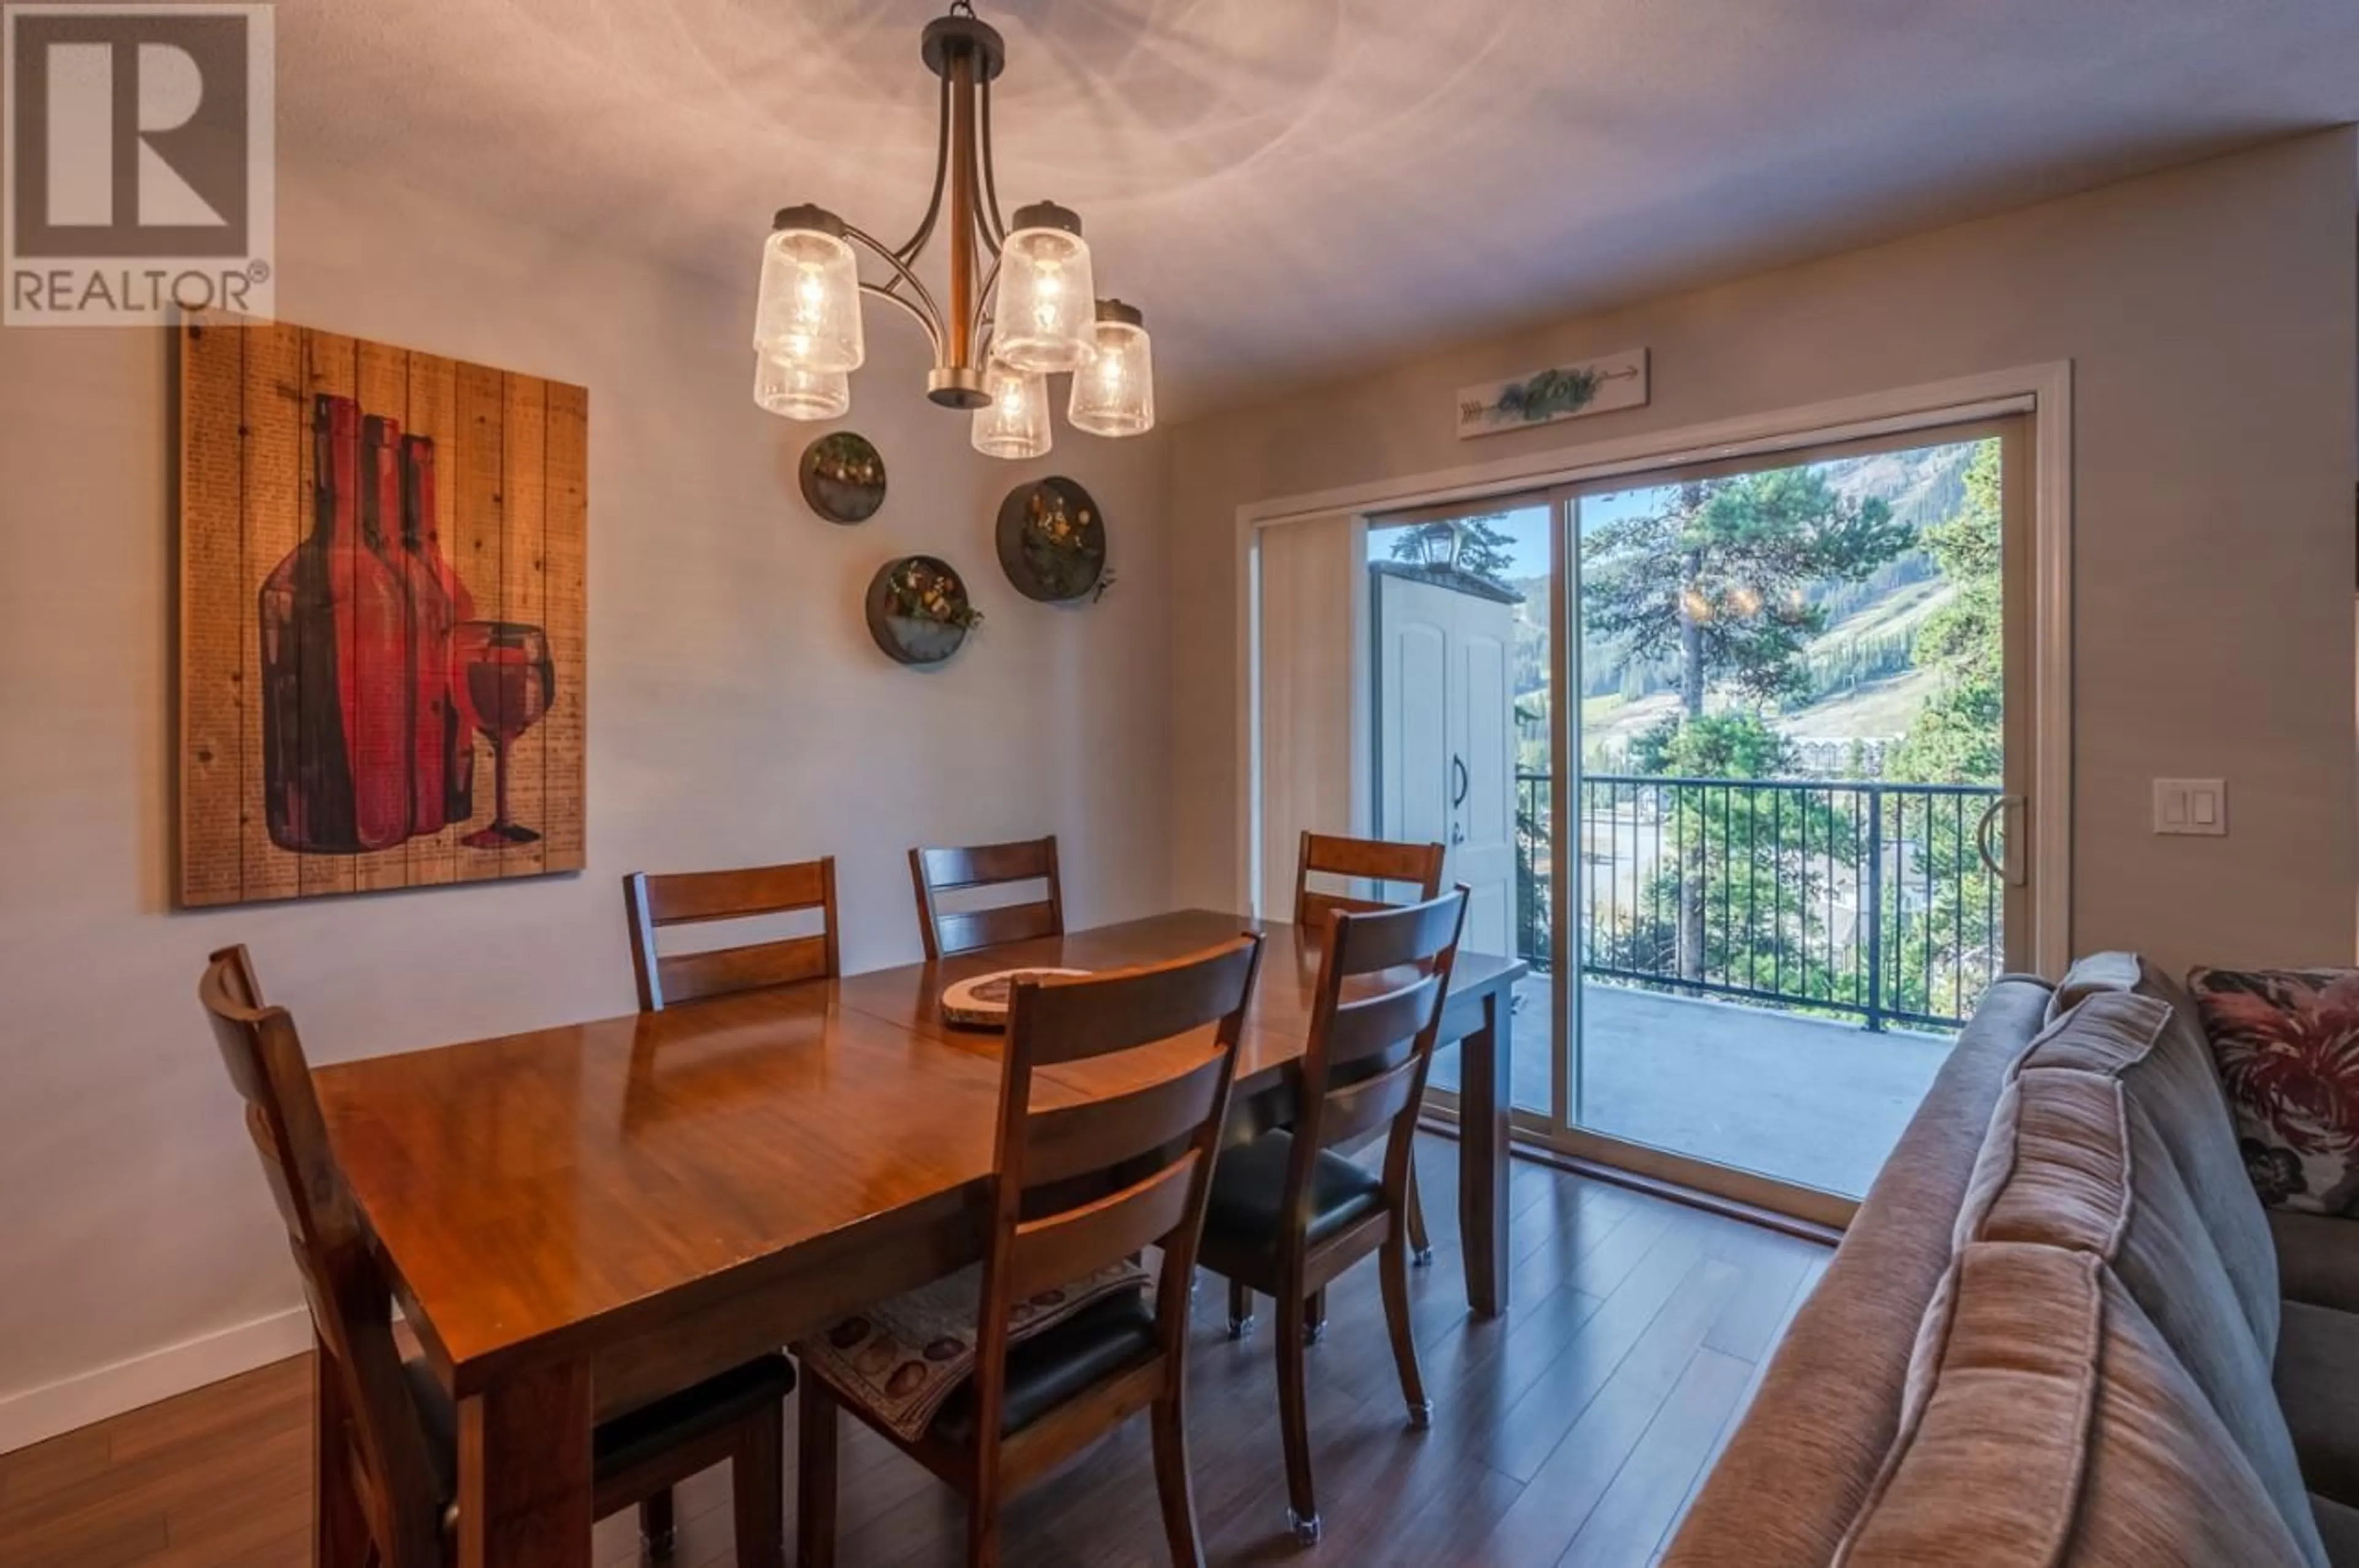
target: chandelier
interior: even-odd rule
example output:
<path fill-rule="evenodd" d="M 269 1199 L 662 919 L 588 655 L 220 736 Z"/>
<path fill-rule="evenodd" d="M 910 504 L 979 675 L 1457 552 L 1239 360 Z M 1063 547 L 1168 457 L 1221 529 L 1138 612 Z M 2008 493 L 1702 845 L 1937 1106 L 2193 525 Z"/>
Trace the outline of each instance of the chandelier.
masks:
<path fill-rule="evenodd" d="M 1004 67 L 1004 40 L 962 0 L 923 29 L 920 58 L 940 81 L 938 146 L 931 197 L 915 232 L 898 247 L 888 247 L 824 208 L 805 204 L 779 210 L 764 247 L 753 345 L 756 355 L 756 402 L 770 412 L 807 421 L 839 417 L 850 408 L 849 374 L 864 362 L 861 296 L 886 300 L 918 321 L 934 350 L 927 395 L 937 405 L 973 411 L 972 444 L 985 455 L 1014 460 L 1041 457 L 1052 445 L 1047 377 L 1070 373 L 1069 420 L 1078 429 L 1109 438 L 1141 434 L 1154 425 L 1150 342 L 1139 310 L 1117 299 L 1095 297 L 1090 253 L 1078 214 L 1051 201 L 1038 202 L 1000 216 L 991 145 L 991 83 Z M 948 241 L 947 299 L 939 301 L 914 268 L 939 229 Z M 882 282 L 859 276 L 861 251 L 882 264 Z"/>

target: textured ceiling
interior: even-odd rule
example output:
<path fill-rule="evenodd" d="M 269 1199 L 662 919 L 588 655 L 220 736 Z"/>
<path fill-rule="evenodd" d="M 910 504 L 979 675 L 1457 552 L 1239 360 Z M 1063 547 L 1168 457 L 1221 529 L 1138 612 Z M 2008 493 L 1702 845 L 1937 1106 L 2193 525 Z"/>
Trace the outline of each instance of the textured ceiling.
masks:
<path fill-rule="evenodd" d="M 1637 297 L 1995 210 L 2289 131 L 2359 118 L 2359 0 L 1006 0 L 980 9 L 1007 38 L 1009 66 L 995 94 L 1000 190 L 1006 205 L 1051 197 L 1083 212 L 1101 285 L 1147 309 L 1166 411 L 1180 413 L 1437 341 Z M 282 0 L 278 6 L 281 141 L 334 163 L 379 167 L 386 148 L 451 196 L 506 211 L 581 243 L 647 252 L 745 289 L 750 312 L 758 243 L 776 206 L 815 200 L 892 242 L 918 218 L 930 177 L 936 84 L 917 59 L 917 34 L 937 5 L 896 0 Z M 873 332 L 915 330 L 878 316 Z"/>

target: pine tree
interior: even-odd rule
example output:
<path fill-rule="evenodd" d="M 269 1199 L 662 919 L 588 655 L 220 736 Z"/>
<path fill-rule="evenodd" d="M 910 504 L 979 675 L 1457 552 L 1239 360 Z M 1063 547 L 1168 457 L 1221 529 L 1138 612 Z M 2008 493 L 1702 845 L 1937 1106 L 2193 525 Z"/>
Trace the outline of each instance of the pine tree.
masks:
<path fill-rule="evenodd" d="M 1690 719 L 1703 714 L 1707 691 L 1721 687 L 1748 708 L 1807 694 L 1804 648 L 1827 626 L 1827 611 L 1809 596 L 1820 584 L 1862 580 L 1908 548 L 1912 536 L 1882 500 L 1841 498 L 1814 467 L 1805 466 L 1680 484 L 1657 513 L 1608 522 L 1583 537 L 1582 618 L 1590 636 L 1617 643 L 1632 660 L 1674 659 L 1678 665 L 1682 708 Z"/>
<path fill-rule="evenodd" d="M 1881 499 L 1850 500 L 1838 495 L 1816 466 L 1799 466 L 1679 484 L 1655 513 L 1608 522 L 1582 538 L 1582 612 L 1589 636 L 1618 643 L 1632 661 L 1676 658 L 1684 725 L 1703 722 L 1707 692 L 1718 687 L 1756 723 L 1766 704 L 1808 694 L 1807 645 L 1827 626 L 1827 611 L 1810 600 L 1811 589 L 1828 582 L 1857 582 L 1902 554 L 1913 538 Z M 1703 895 L 1712 845 L 1701 832 L 1681 840 L 1678 881 L 1677 956 L 1680 976 L 1698 980 L 1705 974 L 1711 943 Z M 1710 746 L 1683 747 L 1675 732 L 1655 748 L 1658 757 L 1713 751 Z M 1758 768 L 1763 757 L 1730 754 L 1722 765 Z"/>

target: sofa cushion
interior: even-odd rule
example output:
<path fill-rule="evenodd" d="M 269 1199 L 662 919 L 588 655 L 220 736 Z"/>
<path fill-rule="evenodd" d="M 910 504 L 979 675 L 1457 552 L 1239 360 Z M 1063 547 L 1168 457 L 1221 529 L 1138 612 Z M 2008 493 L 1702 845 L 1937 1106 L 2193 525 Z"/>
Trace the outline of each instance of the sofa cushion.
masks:
<path fill-rule="evenodd" d="M 2110 1266 L 2204 1394 L 2304 1547 L 2315 1546 L 2302 1472 L 2271 1384 L 2271 1357 L 2257 1343 L 2230 1279 L 2169 1149 L 2117 1076 L 2076 1068 L 2036 1066 L 2041 1059 L 2090 1059 L 2089 1051 L 2057 1053 L 2051 1044 L 2033 1048 L 1995 1110 L 1978 1172 L 1975 1195 L 1962 1213 L 1961 1247 L 1979 1242 L 2024 1243 L 2087 1252 Z M 2093 998 L 2071 1016 L 2096 1011 L 2101 1024 L 2126 1013 L 2159 1013 L 2163 1005 L 2144 997 Z M 1922 1340 L 1912 1381 L 1929 1376 Z M 2086 1033 L 2101 1038 L 2107 1027 L 2093 1026 Z"/>
<path fill-rule="evenodd" d="M 2169 1146 L 2223 1260 L 2238 1288 L 2259 1343 L 2272 1355 L 2277 1342 L 2280 1295 L 2277 1252 L 2265 1208 L 2248 1182 L 2239 1179 L 2244 1167 L 2232 1115 L 2196 1003 L 2175 979 L 2151 964 L 2141 964 L 2140 992 L 2169 1003 L 2172 1015 L 2146 1058 L 2123 1075 L 2131 1098 L 2149 1115 Z"/>
<path fill-rule="evenodd" d="M 2235 1131 L 2195 1004 L 2169 976 L 2129 953 L 2104 953 L 2077 961 L 2058 993 L 2085 1001 L 2110 995 L 2112 1001 L 2061 1010 L 2051 998 L 2049 1028 L 2024 1065 L 2077 1065 L 2118 1073 L 2131 1100 L 2149 1117 L 2180 1171 L 2265 1356 L 2275 1354 L 2280 1291 L 2277 1258 L 2265 1211 L 2245 1179 Z M 2084 1027 L 2101 1019 L 2104 1028 Z"/>
<path fill-rule="evenodd" d="M 2286 1308 L 2285 1327 L 2276 1368 L 2276 1386 L 2309 1488 L 2346 1506 L 2359 1509 L 2359 1314 L 2307 1303 L 2290 1303 Z"/>
<path fill-rule="evenodd" d="M 1946 1324 L 1919 1347 L 1932 1366 L 1869 1499 L 1833 1558 L 1841 1568 L 2288 1568 L 2326 1560 L 2297 1541 L 2272 1497 L 2160 1334 L 2096 1253 L 2028 1243 L 1974 1242 L 1958 1256 Z"/>
<path fill-rule="evenodd" d="M 2230 1100 L 2248 1169 L 2265 1204 L 2311 1213 L 2359 1217 L 2359 969 L 2247 970 L 2198 969 L 2189 979 Z"/>
<path fill-rule="evenodd" d="M 2045 1019 L 2051 1024 L 2093 995 L 2108 992 L 2125 992 L 2138 989 L 2144 966 L 2136 953 L 2115 950 L 2089 955 L 2074 961 L 2050 996 Z"/>
<path fill-rule="evenodd" d="M 2035 979 L 2013 977 L 1995 983 L 1983 1000 L 1853 1221 L 1825 1276 L 1778 1346 L 1750 1411 L 1701 1487 L 1663 1561 L 1669 1568 L 1823 1568 L 1868 1494 L 1898 1429 L 1904 1384 L 1920 1323 L 1951 1259 L 1951 1234 L 1995 1104 L 2014 1064 L 2039 1027 L 2049 989 Z"/>
<path fill-rule="evenodd" d="M 2359 1233 L 2340 1219 L 2281 1209 L 2267 1210 L 2267 1222 L 2275 1241 L 2283 1298 L 2288 1302 L 2304 1302 L 2359 1314 Z"/>

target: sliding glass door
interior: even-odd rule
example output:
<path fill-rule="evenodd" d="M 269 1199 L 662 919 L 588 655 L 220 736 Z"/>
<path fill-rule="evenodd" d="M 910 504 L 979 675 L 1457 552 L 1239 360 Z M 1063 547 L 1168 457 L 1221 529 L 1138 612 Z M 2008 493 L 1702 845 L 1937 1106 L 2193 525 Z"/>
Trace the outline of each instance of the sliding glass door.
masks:
<path fill-rule="evenodd" d="M 2003 420 L 1614 480 L 1369 521 L 1365 536 L 1367 827 L 1379 837 L 1446 842 L 1451 876 L 1473 889 L 1467 945 L 1527 962 L 1514 1022 L 1513 1098 L 1521 1129 L 1567 1152 L 1820 1217 L 1840 1218 L 1874 1177 L 1988 980 L 2027 957 L 2029 872 L 2022 845 L 2028 763 L 2027 428 Z M 1457 1063 L 1445 1056 L 1434 1076 L 1446 1106 Z"/>

